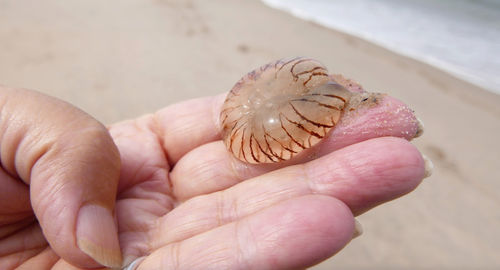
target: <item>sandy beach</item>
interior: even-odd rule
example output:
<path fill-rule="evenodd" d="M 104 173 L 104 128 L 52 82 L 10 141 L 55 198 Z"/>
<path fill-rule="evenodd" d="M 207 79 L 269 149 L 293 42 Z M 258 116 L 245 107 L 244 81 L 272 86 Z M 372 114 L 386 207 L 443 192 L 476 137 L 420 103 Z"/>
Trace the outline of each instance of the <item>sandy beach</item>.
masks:
<path fill-rule="evenodd" d="M 206 1 L 157 0 L 147 1 L 34 1 L 0 0 L 0 85 L 35 89 L 67 101 L 86 111 L 104 123 L 111 123 L 145 114 L 182 100 L 221 93 L 229 90 L 240 77 L 255 67 L 283 57 L 306 56 L 318 59 L 332 71 L 353 78 L 370 91 L 385 92 L 409 104 L 426 126 L 424 135 L 413 143 L 435 163 L 434 174 L 423 182 L 419 188 L 403 198 L 381 206 L 359 217 L 365 232 L 336 256 L 311 269 L 500 269 L 500 263 L 500 153 L 500 97 L 430 66 L 399 55 L 344 33 L 337 32 L 293 17 L 288 14 L 269 8 L 258 1 L 228 0 Z"/>

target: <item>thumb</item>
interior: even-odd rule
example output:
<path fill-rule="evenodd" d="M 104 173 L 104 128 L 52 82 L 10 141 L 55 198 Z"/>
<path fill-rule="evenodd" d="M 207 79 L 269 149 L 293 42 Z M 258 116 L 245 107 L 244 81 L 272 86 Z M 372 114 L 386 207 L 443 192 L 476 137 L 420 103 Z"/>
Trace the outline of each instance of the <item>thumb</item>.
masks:
<path fill-rule="evenodd" d="M 67 103 L 32 91 L 4 88 L 0 87 L 0 135 L 1 165 L 8 172 L 30 185 L 30 198 L 33 209 L 45 236 L 51 247 L 59 256 L 71 263 L 83 267 L 95 267 L 101 265 L 109 267 L 120 267 L 122 259 L 119 246 L 116 223 L 113 216 L 120 166 L 120 159 L 118 151 L 105 127 L 93 118 Z"/>

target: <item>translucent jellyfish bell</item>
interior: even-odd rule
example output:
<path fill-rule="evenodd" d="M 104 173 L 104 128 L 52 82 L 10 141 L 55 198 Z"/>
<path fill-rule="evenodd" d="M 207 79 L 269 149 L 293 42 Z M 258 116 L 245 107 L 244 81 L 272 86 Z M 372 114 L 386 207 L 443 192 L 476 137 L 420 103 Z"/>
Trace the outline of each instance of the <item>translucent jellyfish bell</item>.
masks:
<path fill-rule="evenodd" d="M 349 100 L 353 94 L 343 86 L 335 81 L 322 64 L 312 59 L 304 58 L 296 58 L 287 60 L 280 60 L 263 66 L 249 73 L 237 82 L 228 95 L 221 111 L 221 123 L 223 139 L 228 150 L 237 158 L 248 163 L 272 163 L 290 159 L 302 151 L 315 145 L 338 123 Z"/>

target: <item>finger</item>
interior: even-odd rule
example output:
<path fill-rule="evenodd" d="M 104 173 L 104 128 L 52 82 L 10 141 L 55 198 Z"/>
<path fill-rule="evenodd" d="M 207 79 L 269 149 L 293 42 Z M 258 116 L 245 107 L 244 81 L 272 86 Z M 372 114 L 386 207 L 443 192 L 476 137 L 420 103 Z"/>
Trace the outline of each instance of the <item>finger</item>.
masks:
<path fill-rule="evenodd" d="M 13 224 L 33 215 L 29 198 L 29 187 L 23 182 L 16 179 L 9 175 L 0 167 L 0 237 L 2 237 L 2 229 L 7 224 Z"/>
<path fill-rule="evenodd" d="M 220 108 L 225 99 L 226 93 L 220 95 L 195 99 L 175 104 L 167 107 L 159 111 L 153 115 L 156 124 L 155 128 L 161 139 L 165 150 L 166 149 L 169 162 L 172 166 L 187 152 L 203 144 L 220 139 L 220 135 L 218 123 Z"/>
<path fill-rule="evenodd" d="M 36 248 L 17 253 L 9 254 L 1 258 L 0 263 L 0 269 L 23 269 L 20 267 L 18 267 L 21 263 L 27 259 L 28 259 L 35 256 L 41 252 L 43 251 L 44 247 L 40 247 L 42 248 Z"/>
<path fill-rule="evenodd" d="M 153 129 L 159 136 L 162 140 L 165 149 L 167 149 L 169 164 L 173 167 L 182 156 L 198 146 L 220 139 L 220 135 L 219 120 L 221 107 L 226 98 L 227 92 L 216 96 L 206 97 L 186 101 L 169 106 L 155 113 L 153 117 L 155 124 Z M 364 92 L 365 90 L 356 82 L 337 74 L 330 76 L 332 80 L 336 81 L 348 89 L 353 92 Z M 148 119 L 142 119 L 148 121 Z"/>
<path fill-rule="evenodd" d="M 0 227 L 0 239 L 4 239 L 4 238 L 16 233 L 24 228 L 31 225 L 32 223 L 36 222 L 36 218 L 33 216 L 28 216 L 23 219 L 19 219 L 19 221 L 13 223 L 9 223 Z"/>
<path fill-rule="evenodd" d="M 43 251 L 39 253 L 35 256 L 26 261 L 20 266 L 15 269 L 18 270 L 22 270 L 43 269 L 49 269 L 53 270 L 53 266 L 59 259 L 60 261 L 60 257 L 55 254 L 53 250 L 49 247 L 48 247 L 43 250 Z"/>
<path fill-rule="evenodd" d="M 32 223 L 32 224 L 20 230 L 15 234 L 2 239 L 2 243 L 0 246 L 0 269 L 13 269 L 25 261 L 39 253 L 47 247 L 47 243 L 43 236 L 40 228 L 37 223 Z"/>
<path fill-rule="evenodd" d="M 138 269 L 175 269 L 299 269 L 313 265 L 331 256 L 340 250 L 351 240 L 354 230 L 354 220 L 350 211 L 342 202 L 330 197 L 318 195 L 310 195 L 296 198 L 277 204 L 238 221 L 233 222 L 183 241 L 165 246 L 157 250 L 150 255 L 139 265 Z"/>
<path fill-rule="evenodd" d="M 341 121 L 331 134 L 316 146 L 305 150 L 298 156 L 291 160 L 279 163 L 251 165 L 242 162 L 233 157 L 220 141 L 206 144 L 194 149 L 188 153 L 176 164 L 171 174 L 171 180 L 173 184 L 175 197 L 184 200 L 201 194 L 205 194 L 224 189 L 244 180 L 282 167 L 305 162 L 314 158 L 319 157 L 351 144 L 377 137 L 390 136 L 399 137 L 410 140 L 419 132 L 420 124 L 411 110 L 403 103 L 389 96 L 384 96 L 376 106 L 355 111 L 343 117 Z"/>
<path fill-rule="evenodd" d="M 168 180 L 169 165 L 161 143 L 157 135 L 154 130 L 155 122 L 152 115 L 146 115 L 137 119 L 129 120 L 111 125 L 108 129 L 115 143 L 120 151 L 122 166 L 120 175 L 121 176 L 118 188 L 119 199 L 134 198 L 141 198 L 150 199 L 153 194 L 163 193 L 164 194 L 170 194 L 170 188 Z M 138 189 L 131 187 L 140 187 L 140 195 L 137 191 Z M 143 184 L 143 183 L 147 185 L 147 189 Z M 167 203 L 161 205 L 167 205 Z"/>
<path fill-rule="evenodd" d="M 397 138 L 385 137 L 366 141 L 346 147 L 323 157 L 304 164 L 291 166 L 250 179 L 225 190 L 193 198 L 185 202 L 160 219 L 155 237 L 158 246 L 182 240 L 215 228 L 221 225 L 235 221 L 291 198 L 313 194 L 319 194 L 334 197 L 342 201 L 357 215 L 379 204 L 392 200 L 413 190 L 421 181 L 425 174 L 425 165 L 421 155 L 415 147 L 405 140 Z"/>
<path fill-rule="evenodd" d="M 20 179 L 30 186 L 30 193 L 32 206 L 46 238 L 56 253 L 72 263 L 87 267 L 94 267 L 100 264 L 108 266 L 121 266 L 121 258 L 113 212 L 120 166 L 119 154 L 106 129 L 89 115 L 64 102 L 27 90 L 0 88 L 2 111 L 0 125 L 1 160 L 2 166 L 9 174 Z"/>

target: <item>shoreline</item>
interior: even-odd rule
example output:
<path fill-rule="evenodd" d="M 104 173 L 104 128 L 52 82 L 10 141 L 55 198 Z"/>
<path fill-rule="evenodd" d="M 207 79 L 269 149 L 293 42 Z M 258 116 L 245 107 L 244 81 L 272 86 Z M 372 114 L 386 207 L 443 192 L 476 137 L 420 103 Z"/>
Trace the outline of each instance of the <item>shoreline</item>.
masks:
<path fill-rule="evenodd" d="M 393 52 L 404 57 L 407 57 L 416 61 L 427 64 L 451 75 L 457 79 L 465 81 L 473 85 L 500 96 L 500 81 L 489 81 L 476 75 L 478 74 L 468 73 L 464 68 L 445 61 L 431 55 L 426 55 L 417 51 L 407 50 L 401 47 L 395 46 L 388 41 L 384 41 L 358 29 L 348 29 L 348 27 L 344 27 L 332 24 L 327 21 L 325 22 L 323 17 L 316 17 L 310 14 L 306 11 L 298 10 L 289 7 L 285 7 L 272 1 L 264 0 L 259 0 L 266 6 L 285 13 L 304 21 L 313 23 L 319 26 L 335 31 L 344 33 L 356 38 L 360 39 Z"/>
<path fill-rule="evenodd" d="M 460 75 L 441 67 L 398 51 L 389 47 L 355 34 L 344 31 L 342 29 L 332 28 L 315 21 L 299 17 L 287 11 L 268 5 L 261 0 L 259 0 L 264 6 L 275 11 L 302 21 L 327 31 L 331 31 L 333 35 L 339 35 L 346 39 L 351 39 L 357 42 L 366 43 L 362 46 L 368 46 L 382 54 L 408 65 L 415 65 L 420 67 L 421 74 L 434 84 L 438 90 L 451 95 L 462 101 L 466 99 L 472 102 L 472 104 L 486 110 L 495 116 L 500 118 L 500 94 L 494 90 L 460 77 Z"/>
<path fill-rule="evenodd" d="M 393 50 L 384 46 L 350 33 L 337 29 L 333 29 L 313 21 L 305 21 L 317 27 L 323 28 L 328 31 L 332 31 L 334 35 L 339 35 L 349 39 L 354 39 L 360 42 L 365 42 L 364 46 L 369 46 L 378 51 L 378 53 L 383 54 L 389 58 L 392 58 L 407 65 L 411 65 L 418 66 L 420 70 L 419 73 L 435 85 L 437 90 L 454 97 L 460 101 L 469 100 L 471 104 L 487 111 L 496 117 L 500 117 L 500 94 L 497 93 L 482 86 L 461 78 L 457 75 L 439 67 Z M 285 12 L 280 10 L 278 11 Z"/>

